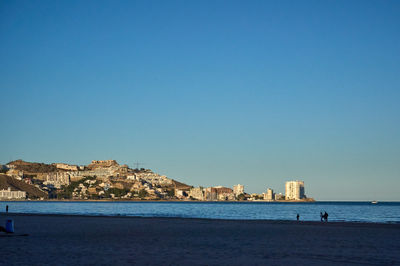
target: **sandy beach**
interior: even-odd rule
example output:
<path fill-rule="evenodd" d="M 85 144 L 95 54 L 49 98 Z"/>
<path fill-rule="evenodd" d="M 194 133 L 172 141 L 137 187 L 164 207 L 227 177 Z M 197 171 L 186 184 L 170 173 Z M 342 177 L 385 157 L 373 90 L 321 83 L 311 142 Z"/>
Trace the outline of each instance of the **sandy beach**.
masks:
<path fill-rule="evenodd" d="M 0 234 L 1 252 L 0 265 L 57 265 L 61 264 L 68 265 L 96 264 L 105 265 L 235 265 L 294 265 L 352 265 L 356 264 L 377 265 L 400 265 L 400 224 L 342 223 L 299 222 L 293 221 L 238 221 L 195 219 L 163 218 L 102 217 L 46 215 L 7 214 L 7 218 L 14 219 L 15 235 Z M 1 213 L 0 224 L 5 225 L 6 214 Z M 20 234 L 30 234 L 27 236 L 20 236 Z"/>

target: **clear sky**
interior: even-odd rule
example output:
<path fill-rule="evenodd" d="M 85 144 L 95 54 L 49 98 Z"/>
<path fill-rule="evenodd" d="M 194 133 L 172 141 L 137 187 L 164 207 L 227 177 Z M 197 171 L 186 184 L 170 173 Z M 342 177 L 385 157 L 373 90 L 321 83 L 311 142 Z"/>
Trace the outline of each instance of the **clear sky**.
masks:
<path fill-rule="evenodd" d="M 191 185 L 201 186 L 244 184 L 247 193 L 262 193 L 269 187 L 284 193 L 284 181 L 304 179 L 307 195 L 320 200 L 400 200 L 400 1 L 113 1 L 4 1 L 0 3 L 0 164 L 17 159 L 47 163 L 60 162 L 87 164 L 92 160 L 114 159 L 132 166 L 135 161 L 145 163 L 144 167 Z"/>

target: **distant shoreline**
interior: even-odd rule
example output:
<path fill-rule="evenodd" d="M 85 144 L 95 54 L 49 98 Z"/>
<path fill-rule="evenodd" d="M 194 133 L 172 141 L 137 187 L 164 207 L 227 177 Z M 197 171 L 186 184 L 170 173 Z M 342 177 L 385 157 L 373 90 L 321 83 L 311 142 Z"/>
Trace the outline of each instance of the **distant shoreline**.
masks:
<path fill-rule="evenodd" d="M 11 199 L 13 200 L 1 199 L 0 198 L 0 202 L 164 202 L 181 203 L 179 202 L 186 203 L 326 203 L 333 202 L 331 203 L 340 202 L 357 202 L 372 203 L 368 200 L 311 200 L 301 200 L 297 201 L 293 200 L 283 200 L 271 201 L 267 200 L 245 201 L 209 201 L 187 200 L 140 200 L 132 199 L 128 200 L 124 199 L 112 199 L 94 200 L 90 199 L 86 200 L 78 199 L 75 200 L 71 199 L 68 200 L 64 199 L 63 200 L 53 199 L 38 200 L 36 199 L 26 200 Z M 377 202 L 377 206 L 380 203 L 400 203 L 400 201 L 393 200 L 383 201 L 384 200 Z"/>
<path fill-rule="evenodd" d="M 314 203 L 318 201 L 312 200 L 278 200 L 274 201 L 266 200 L 258 200 L 250 201 L 252 200 L 246 201 L 248 200 L 240 201 L 211 201 L 189 200 L 167 200 L 163 199 L 157 200 L 148 200 L 132 199 L 128 200 L 124 199 L 112 199 L 94 200 L 90 199 L 86 200 L 80 199 L 65 199 L 61 200 L 57 199 L 48 199 L 42 200 L 32 199 L 28 200 L 26 199 L 22 200 L 14 199 L 10 200 L 4 199 L 0 199 L 0 202 L 4 201 L 13 202 L 188 202 L 199 203 L 210 202 L 217 203 L 215 202 L 240 203 L 242 202 L 247 203 L 252 203 L 256 202 L 265 203 Z"/>

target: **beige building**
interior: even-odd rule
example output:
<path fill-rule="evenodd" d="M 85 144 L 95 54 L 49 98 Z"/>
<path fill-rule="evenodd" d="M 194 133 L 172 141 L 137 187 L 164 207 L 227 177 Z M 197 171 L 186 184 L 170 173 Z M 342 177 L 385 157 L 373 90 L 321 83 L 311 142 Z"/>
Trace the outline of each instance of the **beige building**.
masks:
<path fill-rule="evenodd" d="M 268 188 L 266 193 L 264 193 L 264 200 L 274 200 L 274 193 L 272 189 L 270 188 Z"/>
<path fill-rule="evenodd" d="M 235 196 L 232 189 L 230 188 L 219 186 L 214 187 L 215 191 L 216 189 L 217 195 L 217 199 L 221 201 L 230 200 L 230 201 L 235 200 Z"/>
<path fill-rule="evenodd" d="M 210 187 L 209 188 L 205 188 L 204 191 L 204 199 L 208 201 L 214 201 L 218 200 L 218 193 L 216 188 Z"/>
<path fill-rule="evenodd" d="M 235 200 L 235 197 L 233 193 L 232 192 L 230 193 L 226 193 L 222 192 L 224 193 L 219 193 L 218 196 L 218 200 L 221 201 L 231 201 Z"/>
<path fill-rule="evenodd" d="M 285 185 L 285 199 L 288 200 L 300 200 L 304 198 L 305 198 L 305 192 L 304 185 L 304 181 L 287 181 Z"/>
<path fill-rule="evenodd" d="M 201 188 L 203 187 L 191 188 L 189 192 L 189 197 L 191 197 L 198 200 L 205 201 L 213 201 L 217 200 L 222 201 L 230 200 L 231 201 L 235 200 L 235 197 L 232 189 L 230 188 L 219 186 L 215 186 L 217 187 Z"/>
<path fill-rule="evenodd" d="M 183 199 L 187 197 L 188 196 L 187 191 L 180 189 L 175 189 L 175 197 L 180 198 L 178 199 Z M 161 193 L 161 188 L 160 191 Z"/>
<path fill-rule="evenodd" d="M 24 191 L 12 191 L 10 187 L 6 190 L 0 190 L 0 199 L 25 199 L 26 197 L 26 192 Z"/>
<path fill-rule="evenodd" d="M 236 198 L 238 196 L 241 194 L 244 194 L 244 186 L 239 184 L 238 185 L 234 185 L 233 188 L 233 192 Z"/>
<path fill-rule="evenodd" d="M 71 165 L 63 163 L 56 163 L 52 165 L 55 165 L 57 169 L 59 169 L 71 171 L 78 171 L 79 169 L 80 168 L 76 165 Z"/>
<path fill-rule="evenodd" d="M 199 187 L 195 188 L 191 188 L 189 192 L 189 197 L 191 197 L 198 200 L 204 200 L 204 195 L 203 188 Z"/>

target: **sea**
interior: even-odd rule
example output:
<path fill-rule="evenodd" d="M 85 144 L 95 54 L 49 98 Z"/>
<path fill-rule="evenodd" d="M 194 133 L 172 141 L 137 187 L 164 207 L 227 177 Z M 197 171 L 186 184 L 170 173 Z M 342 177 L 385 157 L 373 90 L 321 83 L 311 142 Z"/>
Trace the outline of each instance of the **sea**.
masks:
<path fill-rule="evenodd" d="M 34 201 L 0 201 L 0 211 L 4 213 L 7 204 L 11 213 L 48 214 L 82 215 L 93 216 L 121 216 L 144 217 L 169 217 L 244 220 L 295 220 L 298 213 L 301 221 L 320 221 L 320 212 L 327 212 L 329 221 L 361 222 L 384 223 L 400 223 L 400 202 L 379 202 L 375 204 L 368 202 L 262 202 L 131 202 L 74 202 Z"/>

